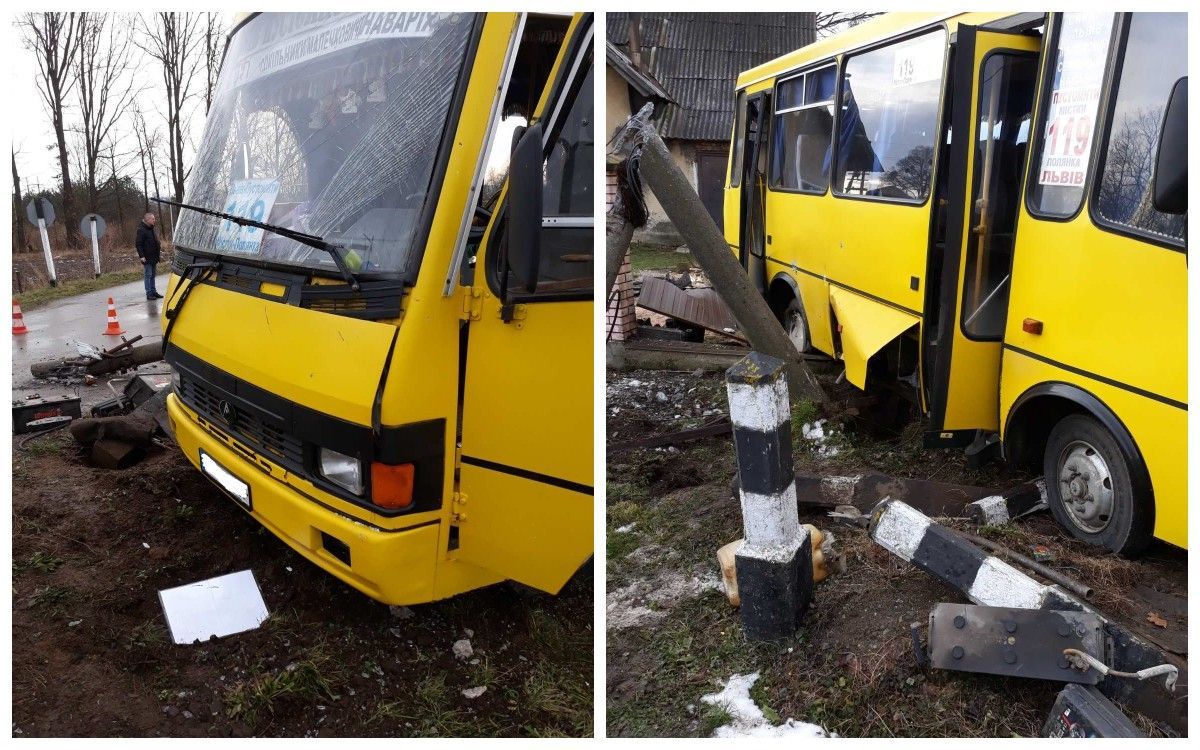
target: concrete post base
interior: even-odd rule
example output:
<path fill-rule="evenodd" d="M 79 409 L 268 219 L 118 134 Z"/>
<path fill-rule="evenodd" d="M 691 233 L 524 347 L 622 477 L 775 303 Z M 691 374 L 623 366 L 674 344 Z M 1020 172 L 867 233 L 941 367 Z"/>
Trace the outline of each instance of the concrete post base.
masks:
<path fill-rule="evenodd" d="M 802 527 L 798 545 L 791 551 L 781 548 L 758 550 L 744 546 L 736 552 L 736 573 L 741 615 L 745 636 L 750 640 L 779 640 L 792 637 L 797 630 L 811 603 L 814 589 L 812 553 L 808 530 Z"/>

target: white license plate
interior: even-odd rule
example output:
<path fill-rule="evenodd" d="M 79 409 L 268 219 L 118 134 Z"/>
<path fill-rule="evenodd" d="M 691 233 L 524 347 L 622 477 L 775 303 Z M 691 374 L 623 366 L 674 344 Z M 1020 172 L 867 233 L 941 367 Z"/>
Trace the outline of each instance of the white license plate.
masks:
<path fill-rule="evenodd" d="M 231 496 L 249 509 L 251 505 L 250 489 L 247 483 L 239 479 L 202 450 L 199 452 L 201 471 L 215 482 Z"/>

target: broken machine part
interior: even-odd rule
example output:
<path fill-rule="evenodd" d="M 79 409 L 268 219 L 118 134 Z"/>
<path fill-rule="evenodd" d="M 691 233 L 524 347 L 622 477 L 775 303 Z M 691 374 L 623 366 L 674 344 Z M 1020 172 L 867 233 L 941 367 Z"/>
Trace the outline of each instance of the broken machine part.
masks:
<path fill-rule="evenodd" d="M 1007 608 L 941 602 L 930 613 L 928 645 L 930 663 L 933 668 L 1089 684 L 1097 684 L 1104 675 L 1090 663 L 1069 657 L 1066 651 L 1097 656 L 1097 663 L 1103 664 L 1105 641 L 1102 621 L 1094 614 L 1075 611 Z"/>
<path fill-rule="evenodd" d="M 1145 736 L 1119 708 L 1093 687 L 1069 683 L 1058 695 L 1040 736 L 1047 738 L 1140 738 Z"/>

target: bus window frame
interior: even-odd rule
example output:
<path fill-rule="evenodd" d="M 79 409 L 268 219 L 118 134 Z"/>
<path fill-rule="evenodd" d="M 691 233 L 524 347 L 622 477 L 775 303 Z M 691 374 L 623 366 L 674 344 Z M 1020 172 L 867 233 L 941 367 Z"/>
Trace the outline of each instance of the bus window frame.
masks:
<path fill-rule="evenodd" d="M 946 84 L 949 74 L 950 47 L 954 42 L 954 35 L 945 21 L 940 21 L 843 53 L 839 55 L 839 67 L 836 91 L 833 147 L 829 191 L 834 198 L 855 201 L 913 207 L 928 207 L 936 187 L 934 183 L 937 173 L 939 153 L 939 141 L 942 136 L 941 126 L 944 122 L 947 95 Z M 840 149 L 839 133 L 842 119 L 842 93 L 848 61 L 852 58 L 891 45 L 902 43 L 940 29 L 945 36 L 943 46 L 942 71 L 939 80 L 939 98 L 935 122 L 937 132 L 934 138 L 934 151 L 929 186 L 922 200 L 846 194 L 834 189 L 834 173 L 837 167 Z"/>
<path fill-rule="evenodd" d="M 735 91 L 734 131 L 731 143 L 730 166 L 730 172 L 728 178 L 728 184 L 731 189 L 741 188 L 746 132 L 747 128 L 746 107 L 749 98 L 746 89 L 743 88 Z"/>
<path fill-rule="evenodd" d="M 1117 13 L 1116 30 L 1114 35 L 1115 49 L 1111 51 L 1109 74 L 1103 100 L 1104 108 L 1097 140 L 1098 151 L 1094 156 L 1095 176 L 1089 175 L 1090 181 L 1085 187 L 1085 196 L 1090 220 L 1100 230 L 1186 254 L 1187 250 L 1186 235 L 1183 240 L 1178 241 L 1111 221 L 1100 214 L 1097 203 L 1104 168 L 1106 164 L 1121 75 L 1123 69 L 1133 12 Z M 1158 129 L 1161 136 L 1161 121 Z"/>
<path fill-rule="evenodd" d="M 1033 188 L 1037 183 L 1037 172 L 1040 165 L 1044 141 L 1049 99 L 1053 83 L 1053 73 L 1049 67 L 1050 55 L 1056 53 L 1062 25 L 1063 12 L 1049 13 L 1048 26 L 1040 64 L 1042 79 L 1039 84 L 1031 137 L 1023 201 L 1027 213 L 1036 220 L 1066 223 L 1074 221 L 1091 201 L 1094 178 L 1101 138 L 1093 136 L 1093 142 L 1081 198 L 1075 210 L 1069 215 L 1059 216 L 1041 211 L 1033 205 Z M 1114 13 L 1116 17 L 1110 36 L 1109 46 L 1104 63 L 1104 72 L 1101 77 L 1101 95 L 1096 112 L 1108 113 L 1112 89 L 1112 69 L 1118 49 L 1120 13 Z M 1098 134 L 1105 123 L 1099 121 L 1096 125 Z"/>
<path fill-rule="evenodd" d="M 506 178 L 502 198 L 497 202 L 490 225 L 483 271 L 483 278 L 490 291 L 503 301 L 515 305 L 560 302 L 593 302 L 595 294 L 595 282 L 584 288 L 561 290 L 545 290 L 530 292 L 508 290 L 508 301 L 501 294 L 501 260 L 507 252 L 508 191 L 511 187 L 510 176 Z M 595 74 L 595 30 L 593 17 L 587 21 L 591 28 L 577 30 L 573 38 L 569 36 L 563 42 L 566 53 L 556 77 L 547 84 L 554 107 L 529 121 L 531 125 L 540 122 L 546 127 L 543 143 L 543 160 L 547 148 L 556 141 L 569 110 L 566 100 L 570 96 L 572 106 L 579 92 L 571 90 L 577 85 L 581 86 L 586 74 L 582 67 L 582 57 L 591 54 L 591 74 Z M 592 229 L 594 235 L 595 219 L 593 204 Z M 543 221 L 547 218 L 543 207 Z M 547 227 L 543 222 L 542 231 Z"/>
<path fill-rule="evenodd" d="M 767 178 L 766 185 L 768 192 L 822 196 L 828 195 L 832 188 L 832 174 L 836 160 L 835 144 L 837 133 L 840 94 L 841 90 L 841 61 L 836 56 L 792 70 L 776 78 L 772 86 L 772 111 L 769 124 L 772 143 L 775 136 L 777 121 L 780 115 L 827 105 L 824 101 L 811 104 L 796 106 L 780 111 L 777 107 L 780 86 L 798 78 L 805 78 L 808 74 L 828 68 L 834 68 L 835 84 L 833 98 L 829 103 L 833 108 L 830 137 L 830 167 L 824 190 L 807 190 L 800 188 L 783 188 L 774 183 L 772 177 L 775 168 L 774 149 L 768 151 Z M 802 99 L 807 85 L 805 81 L 801 93 Z"/>

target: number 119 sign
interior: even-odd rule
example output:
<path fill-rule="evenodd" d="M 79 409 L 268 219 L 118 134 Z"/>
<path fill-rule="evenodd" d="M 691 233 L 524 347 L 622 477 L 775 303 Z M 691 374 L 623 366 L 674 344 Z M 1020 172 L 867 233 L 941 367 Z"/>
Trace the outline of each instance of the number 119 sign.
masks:
<path fill-rule="evenodd" d="M 1051 96 L 1038 182 L 1043 185 L 1082 187 L 1085 181 L 1089 162 L 1100 92 L 1099 87 L 1054 89 Z"/>
<path fill-rule="evenodd" d="M 262 222 L 267 221 L 279 190 L 279 182 L 275 180 L 255 179 L 234 181 L 228 193 L 225 204 L 222 208 L 223 212 Z M 215 249 L 221 252 L 258 253 L 265 231 L 255 227 L 242 227 L 229 220 L 222 220 L 215 242 Z"/>

